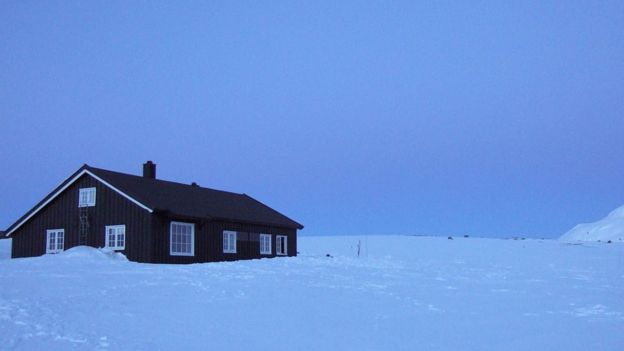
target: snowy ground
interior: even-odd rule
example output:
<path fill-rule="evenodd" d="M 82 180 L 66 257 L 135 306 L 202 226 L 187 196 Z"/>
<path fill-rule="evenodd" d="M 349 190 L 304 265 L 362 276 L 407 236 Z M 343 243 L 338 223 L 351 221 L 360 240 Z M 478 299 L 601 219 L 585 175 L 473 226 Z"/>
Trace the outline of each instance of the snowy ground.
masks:
<path fill-rule="evenodd" d="M 61 254 L 29 259 L 0 259 L 0 350 L 206 350 L 623 350 L 624 343 L 624 244 L 589 243 L 572 245 L 556 241 L 413 237 L 401 236 L 371 237 L 301 237 L 299 257 L 210 264 L 183 265 L 153 265 L 132 263 L 86 248 L 75 248 Z M 0 255 L 7 258 L 9 241 L 1 240 Z M 357 241 L 361 239 L 362 255 L 356 257 Z"/>

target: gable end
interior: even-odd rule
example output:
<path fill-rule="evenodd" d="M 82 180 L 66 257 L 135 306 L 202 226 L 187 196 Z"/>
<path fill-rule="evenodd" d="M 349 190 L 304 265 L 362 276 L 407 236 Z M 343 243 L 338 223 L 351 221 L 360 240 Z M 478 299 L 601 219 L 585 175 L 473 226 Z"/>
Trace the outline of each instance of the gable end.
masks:
<path fill-rule="evenodd" d="M 18 229 L 62 193 L 73 184 L 81 177 L 86 174 L 88 175 L 125 198 L 150 213 L 154 212 L 150 208 L 117 188 L 88 170 L 85 165 L 82 169 L 78 171 L 75 175 L 64 182 L 52 193 L 47 196 L 41 203 L 37 205 L 8 229 L 5 237 L 10 237 L 12 233 Z"/>

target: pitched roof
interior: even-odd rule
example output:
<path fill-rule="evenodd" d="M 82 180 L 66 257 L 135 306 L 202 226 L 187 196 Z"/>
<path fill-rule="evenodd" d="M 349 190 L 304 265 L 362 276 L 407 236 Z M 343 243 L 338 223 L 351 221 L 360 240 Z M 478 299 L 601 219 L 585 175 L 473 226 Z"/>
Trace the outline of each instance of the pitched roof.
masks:
<path fill-rule="evenodd" d="M 16 230 L 84 174 L 88 174 L 127 199 L 149 212 L 163 212 L 176 216 L 201 219 L 230 221 L 290 228 L 303 229 L 302 225 L 247 195 L 223 191 L 197 186 L 126 174 L 92 167 L 85 164 L 7 229 L 6 235 L 9 236 Z"/>
<path fill-rule="evenodd" d="M 155 211 L 165 211 L 174 215 L 217 220 L 226 220 L 302 229 L 303 226 L 260 202 L 247 195 L 206 188 L 195 185 L 191 185 L 132 175 L 87 166 L 85 168 L 126 194 Z"/>

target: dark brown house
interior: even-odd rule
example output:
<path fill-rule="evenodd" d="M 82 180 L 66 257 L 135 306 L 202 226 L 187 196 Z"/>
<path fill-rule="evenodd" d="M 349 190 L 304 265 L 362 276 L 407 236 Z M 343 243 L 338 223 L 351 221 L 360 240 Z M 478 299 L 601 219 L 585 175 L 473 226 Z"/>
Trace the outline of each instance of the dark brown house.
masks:
<path fill-rule="evenodd" d="M 295 256 L 297 251 L 297 230 L 303 226 L 247 195 L 222 191 L 201 187 L 194 183 L 190 185 L 156 179 L 156 165 L 149 160 L 143 167 L 143 176 L 136 176 L 95 168 L 85 164 L 6 230 L 6 235 L 12 238 L 12 258 L 27 257 L 59 252 L 78 245 L 109 248 L 123 253 L 132 261 L 154 263 L 194 263 L 282 256 Z"/>

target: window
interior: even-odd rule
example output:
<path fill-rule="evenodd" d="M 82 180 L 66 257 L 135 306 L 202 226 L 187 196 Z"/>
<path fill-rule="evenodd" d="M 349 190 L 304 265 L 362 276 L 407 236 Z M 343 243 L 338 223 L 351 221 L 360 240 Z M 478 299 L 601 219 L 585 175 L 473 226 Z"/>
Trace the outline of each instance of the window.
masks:
<path fill-rule="evenodd" d="M 79 189 L 79 207 L 88 207 L 95 206 L 96 198 L 96 190 L 95 186 L 90 188 L 83 188 Z"/>
<path fill-rule="evenodd" d="M 170 227 L 170 255 L 177 256 L 194 256 L 194 224 L 190 223 L 176 222 L 171 222 Z"/>
<path fill-rule="evenodd" d="M 226 253 L 236 253 L 236 234 L 238 234 L 234 231 L 224 231 L 223 234 L 223 252 Z"/>
<path fill-rule="evenodd" d="M 105 247 L 110 248 L 114 250 L 125 250 L 125 225 L 114 225 L 112 226 L 105 226 Z"/>
<path fill-rule="evenodd" d="M 264 254 L 269 255 L 272 253 L 271 240 L 271 235 L 269 234 L 260 234 L 260 254 Z"/>
<path fill-rule="evenodd" d="M 276 235 L 276 251 L 277 255 L 287 255 L 287 236 Z"/>
<path fill-rule="evenodd" d="M 46 253 L 56 253 L 60 252 L 64 250 L 64 229 L 55 229 L 51 230 L 47 230 L 46 249 Z"/>

